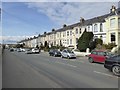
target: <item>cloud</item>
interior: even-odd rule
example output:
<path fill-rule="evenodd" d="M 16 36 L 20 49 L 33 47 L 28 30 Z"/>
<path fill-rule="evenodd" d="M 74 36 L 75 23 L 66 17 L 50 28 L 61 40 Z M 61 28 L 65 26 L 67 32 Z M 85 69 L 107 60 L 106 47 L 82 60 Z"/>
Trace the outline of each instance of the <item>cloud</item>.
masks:
<path fill-rule="evenodd" d="M 117 5 L 117 1 L 116 3 L 109 3 L 111 2 L 107 3 L 103 2 L 102 3 L 98 2 L 100 3 L 96 2 L 97 3 L 93 2 L 88 2 L 90 3 L 86 2 L 87 3 L 83 2 L 39 2 L 39 3 L 37 2 L 35 3 L 26 3 L 28 6 L 28 8 L 35 8 L 38 12 L 43 14 L 47 16 L 53 21 L 56 23 L 60 24 L 60 25 L 65 23 L 70 24 L 76 22 L 78 22 L 80 18 L 80 17 L 91 18 L 96 16 L 103 15 L 107 13 L 109 13 L 109 11 L 111 7 L 113 4 Z"/>
<path fill-rule="evenodd" d="M 16 43 L 21 40 L 23 40 L 27 38 L 34 37 L 32 36 L 0 36 L 0 43 Z"/>

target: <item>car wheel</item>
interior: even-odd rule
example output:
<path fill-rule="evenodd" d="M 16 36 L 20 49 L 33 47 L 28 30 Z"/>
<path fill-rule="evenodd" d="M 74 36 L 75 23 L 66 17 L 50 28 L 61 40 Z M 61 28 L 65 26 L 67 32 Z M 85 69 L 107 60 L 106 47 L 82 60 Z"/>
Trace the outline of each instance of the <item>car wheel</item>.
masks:
<path fill-rule="evenodd" d="M 117 76 L 120 76 L 120 66 L 113 66 L 112 69 L 113 74 Z"/>
<path fill-rule="evenodd" d="M 89 62 L 92 63 L 95 61 L 91 58 L 89 58 Z"/>
<path fill-rule="evenodd" d="M 56 57 L 55 53 L 54 56 L 55 57 Z"/>
<path fill-rule="evenodd" d="M 62 58 L 63 58 L 62 54 L 61 57 Z"/>
<path fill-rule="evenodd" d="M 71 59 L 69 58 L 71 57 L 67 56 L 68 59 Z"/>

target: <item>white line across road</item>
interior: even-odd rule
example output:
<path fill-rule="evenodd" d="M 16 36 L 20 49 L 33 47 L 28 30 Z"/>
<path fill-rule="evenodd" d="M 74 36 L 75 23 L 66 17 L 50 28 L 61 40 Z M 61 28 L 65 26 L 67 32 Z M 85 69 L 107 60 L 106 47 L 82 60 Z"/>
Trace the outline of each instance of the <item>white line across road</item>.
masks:
<path fill-rule="evenodd" d="M 64 63 L 60 62 L 55 62 L 57 63 L 68 66 L 76 68 L 78 66 L 76 66 L 69 64 Z"/>
<path fill-rule="evenodd" d="M 92 71 L 95 73 L 107 76 L 112 77 L 118 78 L 119 77 L 115 76 L 105 73 L 97 71 Z"/>

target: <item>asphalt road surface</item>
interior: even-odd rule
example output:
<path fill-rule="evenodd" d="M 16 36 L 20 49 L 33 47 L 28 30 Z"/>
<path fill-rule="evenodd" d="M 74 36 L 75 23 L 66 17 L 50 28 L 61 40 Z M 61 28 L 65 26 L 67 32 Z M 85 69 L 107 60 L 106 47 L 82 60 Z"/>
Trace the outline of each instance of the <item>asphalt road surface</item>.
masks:
<path fill-rule="evenodd" d="M 48 55 L 48 53 L 32 54 L 26 54 L 23 52 L 10 52 L 7 50 L 5 50 L 3 56 L 3 80 L 2 87 L 5 88 L 118 88 L 118 77 L 113 75 L 110 71 L 104 68 L 103 64 L 93 63 L 89 63 L 86 57 L 80 57 L 76 59 L 67 59 L 59 57 L 53 57 Z"/>

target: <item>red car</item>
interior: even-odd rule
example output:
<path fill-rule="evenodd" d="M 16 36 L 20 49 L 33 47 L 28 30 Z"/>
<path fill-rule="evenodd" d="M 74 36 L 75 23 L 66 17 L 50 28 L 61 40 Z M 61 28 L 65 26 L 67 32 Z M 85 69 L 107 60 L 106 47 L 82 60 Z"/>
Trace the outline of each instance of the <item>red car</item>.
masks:
<path fill-rule="evenodd" d="M 97 62 L 105 62 L 105 61 L 110 55 L 111 54 L 105 51 L 95 50 L 93 51 L 92 51 L 90 55 L 89 54 L 88 59 L 90 63 Z"/>

